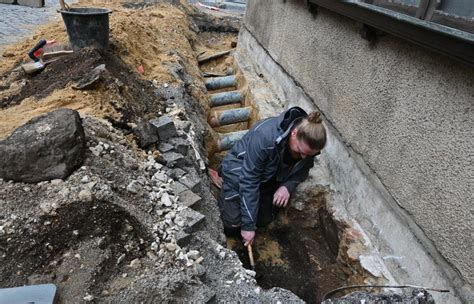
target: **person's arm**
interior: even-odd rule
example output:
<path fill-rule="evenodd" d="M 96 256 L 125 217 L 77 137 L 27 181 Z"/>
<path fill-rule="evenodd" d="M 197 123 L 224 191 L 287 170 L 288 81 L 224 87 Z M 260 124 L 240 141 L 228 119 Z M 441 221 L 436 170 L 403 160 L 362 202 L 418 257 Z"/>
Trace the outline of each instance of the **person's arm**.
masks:
<path fill-rule="evenodd" d="M 242 223 L 241 228 L 242 231 L 255 231 L 259 204 L 260 190 L 260 186 L 265 166 L 268 160 L 270 148 L 266 142 L 264 135 L 254 130 L 248 139 L 247 150 L 244 156 L 240 177 L 240 190 Z"/>
<path fill-rule="evenodd" d="M 286 187 L 286 188 L 290 194 L 294 192 L 294 191 L 298 185 L 300 183 L 306 180 L 309 174 L 309 170 L 314 166 L 314 157 L 311 157 L 302 168 L 297 171 L 292 173 L 289 177 L 289 178 L 281 185 Z"/>

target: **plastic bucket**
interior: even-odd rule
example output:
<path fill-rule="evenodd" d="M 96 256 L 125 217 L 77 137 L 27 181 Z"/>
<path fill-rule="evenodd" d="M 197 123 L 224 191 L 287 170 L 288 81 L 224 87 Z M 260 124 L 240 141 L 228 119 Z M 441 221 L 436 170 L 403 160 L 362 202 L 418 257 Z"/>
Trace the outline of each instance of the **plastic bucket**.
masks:
<path fill-rule="evenodd" d="M 105 49 L 108 47 L 109 37 L 109 15 L 112 11 L 108 9 L 100 8 L 72 8 L 68 10 L 59 10 L 65 24 L 71 46 L 74 51 L 82 48 L 89 47 L 99 49 Z"/>

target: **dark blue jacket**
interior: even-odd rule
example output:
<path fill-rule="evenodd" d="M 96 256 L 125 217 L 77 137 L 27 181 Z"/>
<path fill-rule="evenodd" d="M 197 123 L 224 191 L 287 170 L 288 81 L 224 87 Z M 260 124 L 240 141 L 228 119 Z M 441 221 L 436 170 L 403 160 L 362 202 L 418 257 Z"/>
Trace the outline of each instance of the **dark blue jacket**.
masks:
<path fill-rule="evenodd" d="M 259 204 L 260 184 L 269 181 L 276 176 L 281 165 L 283 157 L 283 153 L 291 131 L 298 121 L 307 116 L 306 112 L 297 106 L 287 110 L 277 117 L 270 118 L 260 121 L 253 126 L 241 140 L 237 142 L 221 163 L 220 174 L 224 178 L 223 189 L 226 201 L 236 197 L 240 197 L 242 230 L 252 231 L 256 229 L 257 214 Z M 314 157 L 308 157 L 297 162 L 290 171 L 283 174 L 282 183 L 292 193 L 298 184 L 307 178 L 309 170 L 314 165 Z"/>

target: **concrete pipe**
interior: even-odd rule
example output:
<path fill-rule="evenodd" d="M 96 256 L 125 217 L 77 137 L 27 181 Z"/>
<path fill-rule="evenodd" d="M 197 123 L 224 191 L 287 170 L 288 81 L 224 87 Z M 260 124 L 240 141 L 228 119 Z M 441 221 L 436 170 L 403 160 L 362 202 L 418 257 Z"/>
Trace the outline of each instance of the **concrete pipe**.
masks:
<path fill-rule="evenodd" d="M 218 151 L 223 151 L 231 149 L 235 143 L 239 140 L 246 134 L 248 130 L 244 130 L 242 131 L 238 131 L 225 134 L 221 135 L 218 141 L 217 146 Z"/>
<path fill-rule="evenodd" d="M 230 75 L 232 76 L 216 77 L 210 78 L 205 80 L 205 84 L 207 89 L 209 90 L 213 90 L 231 87 L 236 86 L 237 82 L 237 79 L 235 75 Z"/>
<path fill-rule="evenodd" d="M 242 92 L 240 91 L 228 91 L 230 92 L 225 92 L 213 94 L 210 95 L 210 107 L 213 107 L 226 105 L 241 102 L 243 98 Z"/>
<path fill-rule="evenodd" d="M 232 110 L 217 111 L 213 112 L 209 120 L 209 122 L 212 127 L 216 127 L 236 123 L 248 121 L 252 109 L 249 107 L 243 107 L 245 108 L 230 109 Z"/>

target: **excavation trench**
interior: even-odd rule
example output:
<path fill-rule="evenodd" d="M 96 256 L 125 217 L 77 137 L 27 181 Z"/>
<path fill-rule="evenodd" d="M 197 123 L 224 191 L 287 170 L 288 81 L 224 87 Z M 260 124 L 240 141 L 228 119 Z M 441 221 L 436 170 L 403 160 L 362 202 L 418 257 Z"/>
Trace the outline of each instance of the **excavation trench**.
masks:
<path fill-rule="evenodd" d="M 339 262 L 337 258 L 339 249 L 339 233 L 340 225 L 334 222 L 324 206 L 326 202 L 322 191 L 314 196 L 308 196 L 303 210 L 298 210 L 291 206 L 279 212 L 276 220 L 269 226 L 258 230 L 253 247 L 258 284 L 265 289 L 280 287 L 290 290 L 308 303 L 320 303 L 324 294 L 338 286 L 343 286 L 347 281 L 347 274 L 342 270 L 345 266 Z M 245 268 L 251 269 L 248 253 L 239 240 L 229 239 L 229 244 L 238 254 Z"/>
<path fill-rule="evenodd" d="M 267 227 L 258 229 L 253 249 L 254 253 L 257 283 L 264 289 L 279 287 L 290 290 L 308 303 L 320 303 L 324 294 L 338 287 L 346 285 L 349 280 L 354 281 L 354 275 L 340 256 L 341 238 L 347 225 L 335 221 L 326 208 L 326 192 L 324 188 L 313 185 L 314 190 L 294 196 L 288 207 L 280 210 L 275 220 Z M 216 117 L 215 112 L 242 108 L 247 107 L 252 109 L 252 113 L 247 121 L 213 128 L 217 135 L 212 136 L 208 149 L 209 153 L 208 157 L 211 168 L 217 170 L 227 151 L 219 151 L 219 139 L 231 132 L 246 130 L 260 118 L 255 103 L 249 90 L 245 79 L 239 71 L 239 67 L 233 60 L 233 55 L 229 54 L 201 65 L 201 69 L 204 74 L 236 75 L 237 81 L 236 85 L 209 91 L 210 96 L 216 93 L 241 91 L 244 96 L 240 102 L 224 106 L 212 107 L 212 100 L 209 109 L 208 122 L 213 125 L 212 117 Z M 246 268 L 251 268 L 247 249 L 243 245 L 240 239 L 228 237 L 227 242 L 229 247 L 235 251 Z M 361 274 L 357 279 L 361 281 L 365 275 Z M 276 109 L 274 115 L 279 115 Z M 217 190 L 213 192 L 217 195 Z"/>

